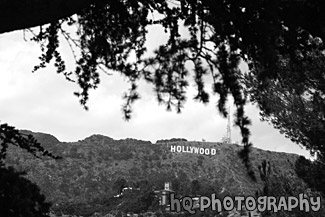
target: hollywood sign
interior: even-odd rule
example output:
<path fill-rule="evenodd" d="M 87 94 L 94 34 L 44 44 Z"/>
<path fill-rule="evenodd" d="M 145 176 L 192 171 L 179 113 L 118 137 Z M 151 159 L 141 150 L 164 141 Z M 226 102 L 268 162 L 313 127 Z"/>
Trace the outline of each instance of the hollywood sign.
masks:
<path fill-rule="evenodd" d="M 214 148 L 202 148 L 189 146 L 171 145 L 170 148 L 171 152 L 188 153 L 200 154 L 205 155 L 216 155 L 216 149 Z"/>

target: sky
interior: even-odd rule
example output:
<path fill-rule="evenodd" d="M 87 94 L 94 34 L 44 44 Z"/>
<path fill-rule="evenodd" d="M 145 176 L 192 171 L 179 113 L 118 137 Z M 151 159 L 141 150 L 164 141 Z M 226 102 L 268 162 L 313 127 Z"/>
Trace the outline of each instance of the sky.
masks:
<path fill-rule="evenodd" d="M 77 97 L 72 93 L 79 90 L 76 84 L 66 81 L 63 75 L 57 74 L 52 64 L 34 73 L 31 72 L 34 66 L 39 63 L 40 50 L 39 45 L 26 39 L 22 31 L 17 31 L 9 33 L 0 34 L 0 123 L 7 123 L 19 129 L 27 129 L 32 131 L 52 134 L 61 141 L 71 142 L 81 140 L 93 134 L 101 134 L 116 139 L 132 138 L 154 142 L 159 139 L 184 138 L 190 141 L 200 141 L 219 142 L 226 133 L 227 120 L 220 115 L 216 108 L 217 96 L 213 97 L 207 106 L 193 100 L 195 92 L 193 82 L 188 89 L 187 101 L 181 113 L 177 114 L 175 110 L 168 112 L 164 106 L 158 104 L 153 91 L 153 87 L 144 82 L 140 82 L 140 91 L 141 99 L 134 104 L 132 117 L 131 121 L 124 121 L 121 109 L 123 103 L 122 96 L 129 86 L 125 79 L 117 73 L 111 75 L 101 74 L 101 83 L 97 89 L 90 92 L 90 99 L 88 103 L 89 110 L 87 111 L 80 105 Z M 269 124 L 259 120 L 259 110 L 253 105 L 248 105 L 245 110 L 252 121 L 251 132 L 251 140 L 254 146 L 266 150 L 299 154 L 309 157 L 308 151 L 304 150 L 283 136 Z M 156 47 L 165 40 L 162 32 L 150 29 L 147 44 L 148 48 Z M 74 62 L 69 47 L 63 44 L 61 52 L 68 66 L 73 70 Z M 232 141 L 240 143 L 241 139 L 239 130 L 231 122 Z"/>

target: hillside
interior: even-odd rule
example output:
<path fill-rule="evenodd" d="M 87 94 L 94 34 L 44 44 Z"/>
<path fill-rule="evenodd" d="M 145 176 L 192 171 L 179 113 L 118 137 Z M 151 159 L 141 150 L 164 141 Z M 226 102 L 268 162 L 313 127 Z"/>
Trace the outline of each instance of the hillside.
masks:
<path fill-rule="evenodd" d="M 262 187 L 261 181 L 254 182 L 249 178 L 243 165 L 237 154 L 241 147 L 235 144 L 229 144 L 187 141 L 184 139 L 160 140 L 155 143 L 133 139 L 126 139 L 118 140 L 102 135 L 93 135 L 77 142 L 61 142 L 52 135 L 41 133 L 33 133 L 29 131 L 23 131 L 27 133 L 32 133 L 41 144 L 55 154 L 63 157 L 60 161 L 47 158 L 37 159 L 21 150 L 13 147 L 10 150 L 7 161 L 9 165 L 14 165 L 17 169 L 27 171 L 27 177 L 38 184 L 48 200 L 52 202 L 54 208 L 61 209 L 66 206 L 73 207 L 78 204 L 92 204 L 93 206 L 101 204 L 119 193 L 121 180 L 125 181 L 124 186 L 139 186 L 141 182 L 146 181 L 152 190 L 162 189 L 165 181 L 173 182 L 175 189 L 181 194 L 188 194 L 194 191 L 189 190 L 195 181 L 201 185 L 201 189 L 210 186 L 215 191 L 225 191 L 231 194 L 253 194 Z M 294 165 L 298 155 L 265 151 L 254 147 L 251 154 L 252 164 L 257 175 L 259 174 L 257 167 L 265 160 L 270 161 L 274 171 L 281 173 L 292 174 L 295 178 Z M 215 155 L 205 155 L 190 153 L 171 152 L 171 146 L 197 147 L 215 149 Z"/>

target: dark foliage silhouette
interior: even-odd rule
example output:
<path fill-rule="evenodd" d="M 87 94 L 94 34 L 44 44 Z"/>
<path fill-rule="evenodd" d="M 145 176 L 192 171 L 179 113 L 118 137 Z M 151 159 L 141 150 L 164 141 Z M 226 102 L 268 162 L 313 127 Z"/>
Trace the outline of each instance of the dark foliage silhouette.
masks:
<path fill-rule="evenodd" d="M 24 173 L 17 172 L 11 167 L 8 168 L 4 167 L 0 167 L 0 215 L 4 217 L 18 217 L 22 216 L 27 217 L 44 217 L 48 216 L 50 205 L 49 203 L 45 201 L 45 197 L 40 192 L 38 186 L 27 179 L 23 177 Z"/>

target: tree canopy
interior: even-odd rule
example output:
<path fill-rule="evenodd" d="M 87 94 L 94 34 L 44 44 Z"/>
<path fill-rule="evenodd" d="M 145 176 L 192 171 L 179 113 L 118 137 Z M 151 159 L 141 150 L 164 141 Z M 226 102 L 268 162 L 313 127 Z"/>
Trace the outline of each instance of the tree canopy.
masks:
<path fill-rule="evenodd" d="M 324 160 L 325 154 L 325 112 L 325 79 L 324 74 L 325 58 L 323 44 L 319 38 L 314 38 L 310 37 L 310 49 L 303 53 L 299 53 L 296 61 L 283 57 L 278 67 L 279 76 L 275 79 L 268 81 L 263 90 L 260 90 L 253 72 L 247 75 L 245 80 L 248 94 L 251 100 L 259 105 L 263 119 L 269 122 L 277 129 L 293 141 L 307 148 L 320 159 Z"/>
<path fill-rule="evenodd" d="M 21 175 L 25 174 L 20 172 L 15 171 L 12 167 L 6 168 L 0 167 L 0 212 L 2 216 L 8 216 L 17 217 L 21 216 L 28 217 L 47 217 L 49 210 L 51 204 L 45 201 L 45 196 L 40 193 L 40 190 L 37 185 L 33 183 Z"/>
<path fill-rule="evenodd" d="M 272 105 L 272 100 L 266 100 L 265 96 L 257 95 L 273 89 L 280 90 L 278 84 L 283 85 L 289 93 L 293 87 L 295 93 L 307 93 L 314 90 L 313 82 L 305 82 L 312 68 L 307 69 L 308 61 L 314 62 L 317 58 L 310 57 L 310 53 L 316 51 L 314 55 L 322 57 L 325 16 L 323 12 L 324 2 L 320 0 L 314 1 L 296 0 L 292 1 L 282 0 L 273 1 L 267 0 L 231 0 L 219 1 L 209 0 L 163 1 L 143 0 L 139 1 L 125 0 L 89 0 L 77 1 L 71 0 L 63 4 L 61 0 L 46 1 L 38 7 L 32 0 L 23 1 L 0 1 L 0 5 L 7 9 L 5 13 L 1 13 L 3 18 L 13 16 L 19 11 L 22 16 L 14 17 L 12 23 L 3 24 L 0 33 L 42 25 L 33 39 L 40 44 L 42 52 L 39 65 L 35 66 L 35 70 L 44 67 L 53 60 L 58 72 L 64 75 L 69 81 L 76 82 L 80 87 L 80 91 L 74 94 L 79 97 L 81 105 L 87 108 L 88 93 L 90 89 L 95 89 L 100 82 L 100 68 L 120 73 L 128 79 L 131 88 L 124 94 L 125 102 L 122 108 L 126 120 L 131 117 L 132 103 L 140 97 L 136 86 L 142 78 L 153 85 L 158 102 L 166 105 L 167 109 L 175 108 L 180 112 L 186 99 L 185 95 L 189 77 L 193 75 L 197 91 L 195 100 L 205 103 L 209 103 L 209 94 L 205 86 L 204 78 L 209 77 L 213 80 L 212 93 L 220 96 L 216 107 L 224 116 L 228 115 L 225 106 L 229 95 L 233 96 L 236 109 L 235 125 L 239 127 L 242 135 L 242 142 L 245 148 L 241 154 L 247 167 L 249 167 L 248 153 L 250 145 L 248 126 L 250 122 L 244 111 L 244 106 L 248 101 L 248 97 L 257 103 L 264 113 L 268 115 L 267 105 Z M 147 55 L 145 45 L 148 27 L 160 25 L 169 35 L 168 43 L 159 45 L 152 56 Z M 72 73 L 66 70 L 65 63 L 58 50 L 60 44 L 59 37 L 61 33 L 76 53 L 76 68 Z M 248 86 L 246 75 L 238 68 L 241 61 L 248 63 L 252 83 Z M 289 127 L 286 134 L 294 138 L 298 130 Z M 76 29 L 75 36 L 68 32 L 66 25 Z M 321 69 L 315 74 L 313 79 L 321 79 Z M 186 28 L 188 32 L 186 36 L 180 32 L 180 28 Z M 193 73 L 185 65 L 189 63 L 193 65 Z M 306 145 L 304 135 L 297 140 Z M 29 14 L 37 9 L 40 13 Z M 322 94 L 316 100 L 322 100 Z M 279 128 L 284 129 L 281 123 Z M 316 80 L 321 84 L 322 80 Z"/>

